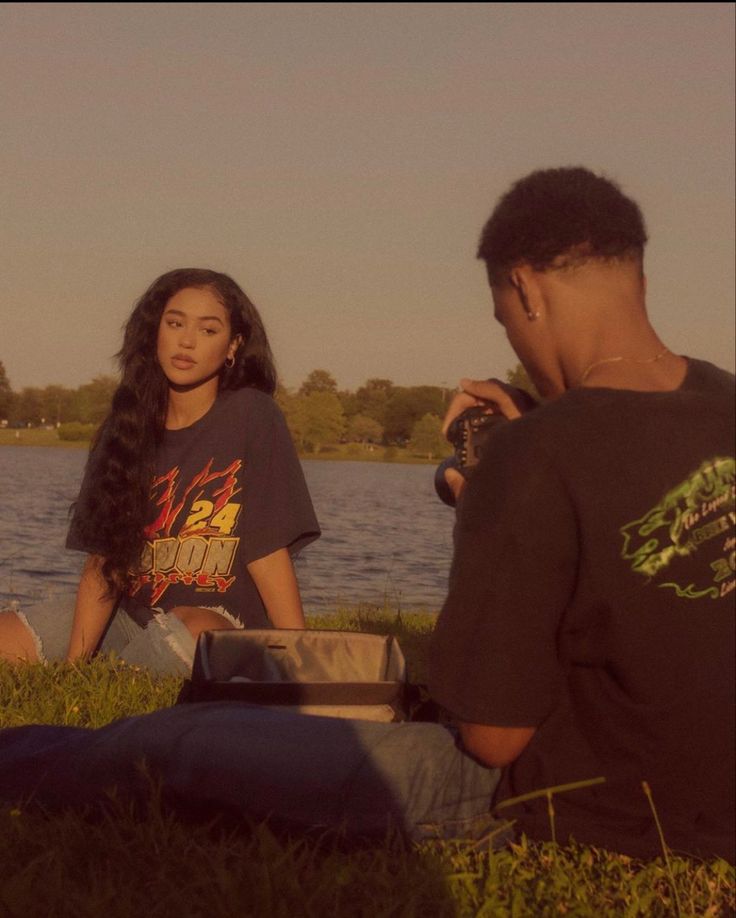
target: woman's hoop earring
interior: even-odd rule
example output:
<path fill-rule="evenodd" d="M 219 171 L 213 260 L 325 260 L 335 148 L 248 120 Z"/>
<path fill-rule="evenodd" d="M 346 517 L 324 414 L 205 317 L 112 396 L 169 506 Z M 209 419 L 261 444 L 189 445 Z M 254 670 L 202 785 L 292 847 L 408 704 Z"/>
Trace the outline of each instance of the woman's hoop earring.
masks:
<path fill-rule="evenodd" d="M 225 361 L 224 364 L 227 369 L 232 369 L 235 363 L 235 360 L 233 356 L 228 356 Z"/>

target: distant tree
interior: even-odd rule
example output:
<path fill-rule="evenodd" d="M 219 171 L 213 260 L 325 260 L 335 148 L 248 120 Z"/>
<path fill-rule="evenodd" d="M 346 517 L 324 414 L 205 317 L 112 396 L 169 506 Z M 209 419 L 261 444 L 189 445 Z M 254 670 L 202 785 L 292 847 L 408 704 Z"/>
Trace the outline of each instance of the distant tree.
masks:
<path fill-rule="evenodd" d="M 74 419 L 83 423 L 93 423 L 98 424 L 105 418 L 109 411 L 113 395 L 118 385 L 118 379 L 108 376 L 97 376 L 89 383 L 78 388 L 75 393 L 74 404 Z"/>
<path fill-rule="evenodd" d="M 439 387 L 429 386 L 419 386 L 415 387 L 395 387 L 392 391 L 386 404 L 384 428 L 386 442 L 400 442 L 408 440 L 411 435 L 415 423 L 427 414 L 442 416 L 444 412 L 443 390 Z"/>
<path fill-rule="evenodd" d="M 370 417 L 383 426 L 385 425 L 386 409 L 389 398 L 394 390 L 394 386 L 391 380 L 379 378 L 367 379 L 365 384 L 356 391 L 355 398 L 357 409 L 355 413 Z"/>
<path fill-rule="evenodd" d="M 10 418 L 14 396 L 10 383 L 7 377 L 6 370 L 1 360 L 0 363 L 0 419 L 6 420 Z"/>
<path fill-rule="evenodd" d="M 337 383 L 333 376 L 327 371 L 322 369 L 315 369 L 306 378 L 299 390 L 300 395 L 307 396 L 315 392 L 337 393 Z"/>
<path fill-rule="evenodd" d="M 536 387 L 529 377 L 527 371 L 520 362 L 512 369 L 508 370 L 506 374 L 507 382 L 511 385 L 517 388 L 522 389 L 532 396 L 536 401 L 540 401 L 541 397 Z"/>
<path fill-rule="evenodd" d="M 11 412 L 11 420 L 16 423 L 35 426 L 39 425 L 43 417 L 43 408 L 42 389 L 35 387 L 25 387 L 17 395 L 13 401 Z"/>
<path fill-rule="evenodd" d="M 75 391 L 58 385 L 50 385 L 41 390 L 42 412 L 45 422 L 57 425 L 74 419 Z"/>
<path fill-rule="evenodd" d="M 301 397 L 305 413 L 304 443 L 309 444 L 314 452 L 318 452 L 323 445 L 338 442 L 344 431 L 344 417 L 342 408 L 336 394 L 325 391 L 316 391 Z"/>
<path fill-rule="evenodd" d="M 297 449 L 304 449 L 307 426 L 307 410 L 304 396 L 290 394 L 285 389 L 276 392 L 276 400 L 283 413 L 293 441 Z"/>
<path fill-rule="evenodd" d="M 367 442 L 378 443 L 382 440 L 383 434 L 383 429 L 380 424 L 373 419 L 364 415 L 356 415 L 349 419 L 347 427 L 347 434 L 350 441 L 355 442 Z"/>
<path fill-rule="evenodd" d="M 412 429 L 409 446 L 412 451 L 424 455 L 429 459 L 440 458 L 450 453 L 450 447 L 442 432 L 442 423 L 439 417 L 433 414 L 426 414 L 415 423 Z"/>
<path fill-rule="evenodd" d="M 348 420 L 360 413 L 360 405 L 355 393 L 345 390 L 341 390 L 336 393 L 342 407 L 345 418 Z"/>

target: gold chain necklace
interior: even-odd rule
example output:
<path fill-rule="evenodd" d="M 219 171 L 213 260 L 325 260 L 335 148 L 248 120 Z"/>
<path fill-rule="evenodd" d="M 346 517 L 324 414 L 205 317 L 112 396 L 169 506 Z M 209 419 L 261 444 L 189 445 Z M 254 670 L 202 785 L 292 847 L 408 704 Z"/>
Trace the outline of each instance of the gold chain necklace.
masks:
<path fill-rule="evenodd" d="M 605 364 L 621 362 L 630 362 L 638 364 L 646 364 L 653 363 L 659 360 L 671 351 L 666 347 L 654 357 L 643 360 L 619 356 L 603 359 L 590 364 L 583 373 L 576 385 L 579 386 L 583 384 L 593 369 Z"/>

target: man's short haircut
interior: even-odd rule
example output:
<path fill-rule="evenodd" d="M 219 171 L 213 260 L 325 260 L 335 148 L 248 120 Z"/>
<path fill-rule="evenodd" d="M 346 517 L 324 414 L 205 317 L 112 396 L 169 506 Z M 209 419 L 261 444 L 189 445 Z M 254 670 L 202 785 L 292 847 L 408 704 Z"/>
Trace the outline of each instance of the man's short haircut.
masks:
<path fill-rule="evenodd" d="M 569 167 L 536 171 L 516 182 L 498 203 L 482 232 L 477 255 L 485 262 L 491 284 L 504 284 L 513 266 L 524 263 L 539 271 L 582 264 L 591 259 L 612 260 L 637 259 L 641 262 L 647 237 L 643 217 L 637 204 L 622 193 L 617 184 L 582 167 Z"/>

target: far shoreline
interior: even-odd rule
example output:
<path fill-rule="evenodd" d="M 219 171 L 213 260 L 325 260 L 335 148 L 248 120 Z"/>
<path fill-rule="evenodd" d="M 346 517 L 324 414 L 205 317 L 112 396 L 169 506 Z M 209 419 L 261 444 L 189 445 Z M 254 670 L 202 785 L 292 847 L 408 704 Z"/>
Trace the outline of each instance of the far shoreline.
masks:
<path fill-rule="evenodd" d="M 374 462 L 390 464 L 404 464 L 437 465 L 444 457 L 435 456 L 431 458 L 407 453 L 406 448 L 377 446 L 371 448 L 361 443 L 324 445 L 318 453 L 308 452 L 298 452 L 299 459 L 306 461 L 341 461 Z M 3 427 L 0 431 L 0 447 L 20 447 L 78 449 L 89 450 L 90 440 L 61 440 L 55 429 L 25 428 L 15 429 Z M 446 456 L 450 454 L 449 444 Z"/>

